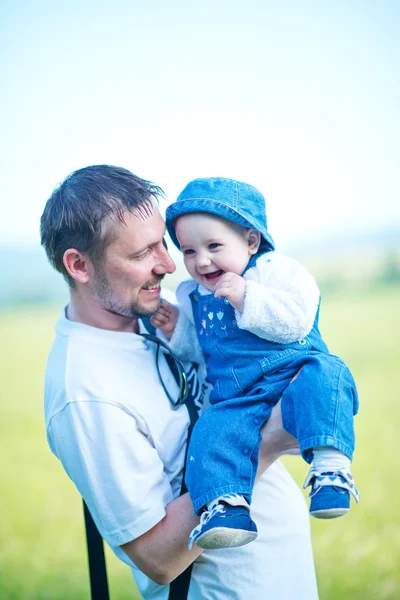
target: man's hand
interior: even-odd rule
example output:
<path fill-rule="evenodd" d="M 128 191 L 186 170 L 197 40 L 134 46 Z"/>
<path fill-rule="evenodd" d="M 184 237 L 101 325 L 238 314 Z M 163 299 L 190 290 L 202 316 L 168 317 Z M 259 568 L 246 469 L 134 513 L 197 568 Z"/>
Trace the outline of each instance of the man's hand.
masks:
<path fill-rule="evenodd" d="M 236 274 L 227 271 L 221 278 L 216 285 L 216 289 L 214 295 L 217 298 L 226 297 L 232 306 L 241 312 L 244 310 L 244 301 L 246 284 L 244 278 Z"/>
<path fill-rule="evenodd" d="M 157 311 L 153 314 L 150 320 L 152 325 L 161 330 L 167 337 L 169 339 L 171 338 L 175 328 L 178 319 L 179 311 L 177 307 L 164 300 L 162 300 L 161 304 Z"/>

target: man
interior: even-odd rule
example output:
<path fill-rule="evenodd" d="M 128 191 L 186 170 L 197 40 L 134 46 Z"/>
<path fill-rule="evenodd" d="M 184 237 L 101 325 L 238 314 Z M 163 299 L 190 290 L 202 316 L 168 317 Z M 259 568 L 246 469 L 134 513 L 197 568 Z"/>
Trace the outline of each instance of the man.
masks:
<path fill-rule="evenodd" d="M 63 274 L 70 287 L 70 301 L 57 323 L 55 340 L 48 361 L 45 386 L 45 408 L 48 440 L 51 448 L 85 500 L 100 533 L 119 558 L 132 567 L 138 587 L 144 598 L 166 600 L 169 596 L 169 583 L 194 561 L 188 598 L 192 600 L 217 599 L 315 600 L 317 596 L 307 510 L 299 489 L 279 462 L 272 464 L 280 454 L 293 447 L 293 439 L 282 431 L 278 410 L 266 425 L 260 452 L 260 473 L 273 464 L 260 478 L 255 488 L 252 509 L 260 531 L 257 540 L 241 548 L 202 552 L 196 545 L 189 551 L 187 545 L 189 534 L 198 522 L 188 494 L 180 495 L 189 419 L 186 406 L 174 407 L 169 398 L 179 397 L 179 389 L 164 356 L 157 356 L 157 345 L 141 336 L 146 331 L 140 318 L 153 314 L 160 304 L 160 283 L 165 274 L 176 270 L 164 242 L 165 225 L 156 205 L 161 189 L 121 168 L 99 165 L 75 171 L 55 190 L 46 205 L 41 221 L 42 244 L 52 265 Z"/>

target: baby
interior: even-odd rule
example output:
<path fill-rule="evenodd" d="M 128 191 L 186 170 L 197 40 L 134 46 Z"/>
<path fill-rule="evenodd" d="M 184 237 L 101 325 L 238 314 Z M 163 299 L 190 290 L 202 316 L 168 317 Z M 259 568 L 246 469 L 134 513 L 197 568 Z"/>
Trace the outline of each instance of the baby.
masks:
<path fill-rule="evenodd" d="M 350 470 L 354 446 L 353 416 L 358 411 L 358 398 L 354 380 L 348 368 L 340 358 L 329 353 L 318 329 L 320 294 L 315 280 L 301 264 L 276 252 L 267 227 L 264 196 L 251 185 L 225 178 L 207 178 L 191 181 L 167 211 L 167 227 L 173 241 L 182 251 L 186 268 L 193 279 L 182 282 L 176 291 L 180 309 L 164 302 L 152 318 L 153 324 L 169 338 L 172 349 L 182 359 L 195 361 L 205 360 L 209 380 L 213 386 L 209 408 L 196 424 L 189 445 L 186 475 L 186 482 L 196 513 L 201 515 L 200 524 L 190 535 L 189 547 L 195 542 L 199 547 L 209 549 L 238 546 L 251 542 L 257 535 L 257 528 L 250 515 L 250 504 L 257 468 L 261 427 L 269 417 L 273 407 L 280 399 L 283 427 L 298 440 L 302 457 L 312 465 L 303 486 L 311 486 L 310 514 L 324 519 L 342 516 L 349 511 L 351 494 L 359 501 Z"/>

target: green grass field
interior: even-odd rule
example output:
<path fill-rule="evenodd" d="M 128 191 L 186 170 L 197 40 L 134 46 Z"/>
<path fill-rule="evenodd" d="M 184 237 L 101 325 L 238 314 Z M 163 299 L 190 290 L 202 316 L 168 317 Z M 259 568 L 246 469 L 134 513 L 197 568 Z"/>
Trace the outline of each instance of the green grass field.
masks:
<path fill-rule="evenodd" d="M 392 288 L 362 296 L 332 297 L 324 299 L 321 320 L 321 329 L 332 351 L 346 359 L 354 374 L 359 388 L 361 408 L 356 420 L 357 448 L 353 470 L 361 495 L 361 502 L 344 518 L 328 522 L 312 521 L 314 548 L 321 600 L 349 598 L 353 600 L 398 600 L 400 596 L 400 548 L 399 469 L 396 456 L 400 413 L 398 385 L 400 367 L 399 326 L 400 288 Z M 1 349 L 0 372 L 1 380 L 0 429 L 0 488 L 3 517 L 0 532 L 0 599 L 36 600 L 87 599 L 89 592 L 81 502 L 73 486 L 48 448 L 45 436 L 42 401 L 44 368 L 58 310 L 41 307 L 0 313 Z M 107 551 L 112 600 L 138 599 L 129 569 Z M 288 458 L 284 461 L 300 484 L 308 468 L 299 458 Z"/>

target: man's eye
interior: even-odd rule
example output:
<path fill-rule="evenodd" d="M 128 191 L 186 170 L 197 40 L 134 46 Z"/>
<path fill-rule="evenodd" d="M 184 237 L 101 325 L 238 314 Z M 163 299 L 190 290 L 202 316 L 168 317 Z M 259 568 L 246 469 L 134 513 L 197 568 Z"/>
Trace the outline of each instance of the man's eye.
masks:
<path fill-rule="evenodd" d="M 209 249 L 215 249 L 219 247 L 220 247 L 221 244 L 217 243 L 212 243 L 209 245 Z"/>
<path fill-rule="evenodd" d="M 191 255 L 195 253 L 196 252 L 192 249 L 187 249 L 182 253 L 185 255 Z"/>
<path fill-rule="evenodd" d="M 151 249 L 149 248 L 148 248 L 140 254 L 135 257 L 136 260 L 140 260 L 145 258 L 151 253 Z"/>

